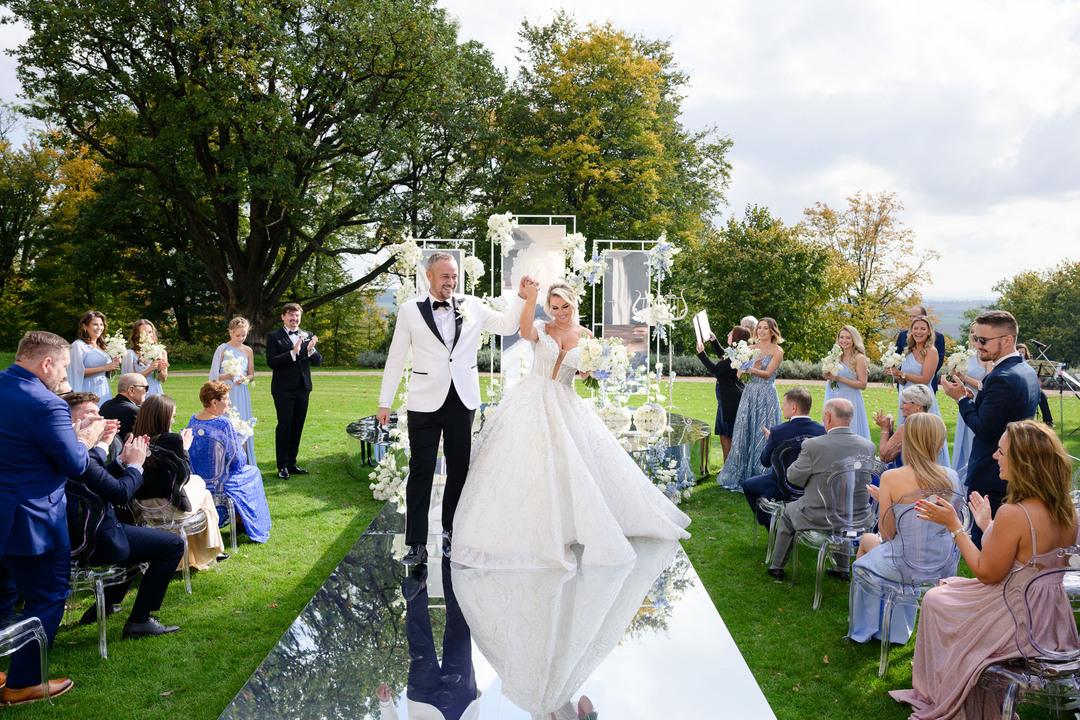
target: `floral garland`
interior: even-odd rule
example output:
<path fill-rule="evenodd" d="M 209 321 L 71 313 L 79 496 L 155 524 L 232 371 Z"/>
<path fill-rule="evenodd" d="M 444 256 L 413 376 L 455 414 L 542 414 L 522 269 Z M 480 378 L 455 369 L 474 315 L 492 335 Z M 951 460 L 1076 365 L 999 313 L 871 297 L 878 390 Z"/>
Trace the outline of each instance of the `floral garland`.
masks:
<path fill-rule="evenodd" d="M 463 268 L 466 278 L 466 282 L 469 293 L 473 293 L 479 280 L 485 275 L 485 267 L 483 262 L 478 258 L 472 255 L 468 255 L 463 262 Z"/>
<path fill-rule="evenodd" d="M 517 224 L 513 220 L 513 213 L 507 212 L 503 214 L 493 214 L 489 216 L 487 223 L 487 237 L 489 241 L 500 245 L 503 256 L 508 256 L 513 242 L 513 231 Z"/>
<path fill-rule="evenodd" d="M 666 240 L 666 232 L 660 236 L 657 242 L 650 250 L 646 263 L 655 279 L 659 284 L 670 271 L 674 263 L 675 256 L 682 250 Z"/>
<path fill-rule="evenodd" d="M 423 258 L 423 251 L 415 240 L 410 235 L 404 234 L 402 242 L 391 247 L 391 252 L 397 256 L 399 269 L 406 277 L 415 277 L 420 263 Z"/>

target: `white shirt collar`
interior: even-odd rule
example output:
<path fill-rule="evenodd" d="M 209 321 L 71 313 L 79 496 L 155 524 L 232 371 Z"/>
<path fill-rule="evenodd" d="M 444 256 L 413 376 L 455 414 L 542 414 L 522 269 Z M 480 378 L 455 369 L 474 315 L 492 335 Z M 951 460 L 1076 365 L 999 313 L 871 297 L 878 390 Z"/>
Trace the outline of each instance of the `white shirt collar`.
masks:
<path fill-rule="evenodd" d="M 1014 350 L 1012 353 L 1003 356 L 994 361 L 993 362 L 993 366 L 996 367 L 1002 362 L 1007 359 L 1013 357 L 1020 357 L 1019 352 Z"/>

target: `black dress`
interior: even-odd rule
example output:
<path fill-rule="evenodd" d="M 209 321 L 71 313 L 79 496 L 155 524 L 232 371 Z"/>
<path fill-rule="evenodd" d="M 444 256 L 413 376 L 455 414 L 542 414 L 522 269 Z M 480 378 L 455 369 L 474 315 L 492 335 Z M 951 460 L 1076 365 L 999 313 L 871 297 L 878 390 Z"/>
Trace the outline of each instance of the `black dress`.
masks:
<path fill-rule="evenodd" d="M 720 360 L 714 363 L 704 351 L 697 354 L 699 359 L 716 380 L 715 391 L 718 405 L 715 423 L 714 435 L 731 437 L 743 390 L 743 384 L 739 379 L 739 373 L 724 356 L 723 349 L 717 340 L 713 339 L 709 342 Z"/>
<path fill-rule="evenodd" d="M 163 498 L 168 500 L 178 509 L 187 513 L 192 510 L 190 501 L 182 491 L 190 476 L 190 466 L 188 456 L 183 446 L 183 439 L 178 433 L 162 433 L 153 440 L 150 453 L 143 468 L 143 483 L 133 496 L 137 499 Z"/>

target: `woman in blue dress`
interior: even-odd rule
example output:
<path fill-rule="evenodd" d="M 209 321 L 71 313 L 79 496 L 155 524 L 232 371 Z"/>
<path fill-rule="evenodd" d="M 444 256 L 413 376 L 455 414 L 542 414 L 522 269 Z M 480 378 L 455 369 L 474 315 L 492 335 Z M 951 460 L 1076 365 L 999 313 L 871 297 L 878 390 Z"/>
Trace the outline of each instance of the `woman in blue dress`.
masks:
<path fill-rule="evenodd" d="M 162 384 L 167 378 L 168 361 L 167 353 L 163 352 L 162 356 L 159 360 L 150 361 L 144 357 L 144 349 L 142 345 L 142 334 L 147 333 L 149 343 L 158 343 L 157 329 L 149 319 L 139 319 L 133 324 L 129 340 L 129 348 L 124 354 L 121 364 L 121 372 L 125 374 L 130 373 L 139 373 L 145 377 L 148 385 L 147 396 L 158 394 L 163 394 Z"/>
<path fill-rule="evenodd" d="M 252 349 L 244 344 L 250 330 L 250 324 L 245 318 L 237 317 L 231 320 L 229 324 L 230 341 L 219 345 L 214 355 L 209 373 L 209 380 L 218 380 L 228 383 L 230 390 L 230 400 L 241 420 L 251 423 L 253 414 L 249 384 L 255 375 Z M 243 368 L 242 372 L 234 375 L 221 369 L 221 362 L 230 356 L 240 362 Z M 253 435 L 244 442 L 249 464 L 256 465 Z"/>
<path fill-rule="evenodd" d="M 903 441 L 904 466 L 881 474 L 880 487 L 870 487 L 870 493 L 879 501 L 881 534 L 869 533 L 863 535 L 853 568 L 856 576 L 851 587 L 849 611 L 852 619 L 851 640 L 866 642 L 872 637 L 880 637 L 882 602 L 879 594 L 869 592 L 863 583 L 873 584 L 876 579 L 894 582 L 902 580 L 898 565 L 906 560 L 909 566 L 914 560 L 921 568 L 939 568 L 940 578 L 955 574 L 955 564 L 943 568 L 953 550 L 953 538 L 943 526 L 928 521 L 904 522 L 905 541 L 895 542 L 896 518 L 913 509 L 920 495 L 938 488 L 960 494 L 961 487 L 954 471 L 937 463 L 935 459 L 946 439 L 947 431 L 941 418 L 925 413 L 911 415 L 905 427 Z M 893 610 L 889 642 L 904 644 L 910 637 L 915 625 L 916 607 L 902 604 Z M 908 537 L 909 529 L 922 535 L 918 538 Z M 941 579 L 926 577 L 927 582 Z M 911 548 L 918 546 L 917 555 Z"/>
<path fill-rule="evenodd" d="M 961 416 L 957 417 L 952 454 L 952 467 L 956 471 L 961 483 L 965 482 L 968 463 L 974 435 Z M 955 377 L 970 387 L 976 398 L 982 386 L 981 382 L 993 365 L 989 362 L 983 363 L 976 355 L 970 356 L 966 372 L 954 372 Z M 974 332 L 972 329 L 969 333 L 969 349 L 974 347 Z"/>
<path fill-rule="evenodd" d="M 854 416 L 850 426 L 853 432 L 867 439 L 871 439 L 869 424 L 862 392 L 867 385 L 868 371 L 868 363 L 864 343 L 858 330 L 850 325 L 843 325 L 837 336 L 836 343 L 842 349 L 840 374 L 823 373 L 823 377 L 827 380 L 824 401 L 839 397 L 851 401 L 854 408 Z"/>
<path fill-rule="evenodd" d="M 106 344 L 104 339 L 107 323 L 105 316 L 101 312 L 91 310 L 82 315 L 79 322 L 78 339 L 72 343 L 67 376 L 73 392 L 91 392 L 99 396 L 100 402 L 104 402 L 112 397 L 110 385 L 110 373 L 120 368 L 121 359 L 110 357 L 106 350 Z"/>
<path fill-rule="evenodd" d="M 260 471 L 256 466 L 248 465 L 243 443 L 226 414 L 230 406 L 228 383 L 220 381 L 207 381 L 198 394 L 205 410 L 192 416 L 188 426 L 194 432 L 189 454 L 192 471 L 204 478 L 209 486 L 218 480 L 221 490 L 234 501 L 237 513 L 250 540 L 262 543 L 268 540 L 271 520 Z M 222 471 L 219 465 L 227 462 L 223 482 L 218 479 Z M 220 457 L 219 450 L 225 454 Z"/>
<path fill-rule="evenodd" d="M 900 390 L 915 384 L 930 386 L 938 365 L 938 352 L 935 346 L 935 331 L 929 318 L 919 317 L 911 322 L 908 334 L 908 344 L 906 348 L 903 362 L 900 368 L 890 368 L 888 371 L 896 381 Z M 935 394 L 931 392 L 933 403 L 928 412 L 941 417 Z M 902 414 L 898 423 L 904 423 Z"/>
<path fill-rule="evenodd" d="M 766 317 L 759 320 L 756 329 L 757 344 L 753 346 L 761 352 L 749 367 L 750 378 L 744 389 L 735 422 L 732 439 L 732 448 L 716 480 L 721 486 L 736 492 L 742 492 L 742 485 L 749 477 L 762 474 L 766 471 L 759 460 L 766 441 L 764 430 L 782 421 L 779 397 L 775 385 L 775 376 L 783 358 L 783 351 L 779 344 L 783 342 L 775 319 Z"/>

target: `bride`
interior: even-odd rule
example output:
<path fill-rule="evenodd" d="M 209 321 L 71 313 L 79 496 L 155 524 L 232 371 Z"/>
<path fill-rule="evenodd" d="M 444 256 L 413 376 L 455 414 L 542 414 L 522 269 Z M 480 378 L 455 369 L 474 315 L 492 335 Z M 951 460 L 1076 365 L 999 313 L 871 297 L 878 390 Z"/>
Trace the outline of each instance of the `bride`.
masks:
<path fill-rule="evenodd" d="M 457 511 L 452 553 L 453 562 L 476 568 L 575 568 L 571 545 L 583 545 L 581 563 L 595 565 L 618 565 L 636 557 L 627 537 L 678 539 L 690 537 L 684 529 L 691 521 L 650 482 L 586 402 L 575 393 L 580 338 L 593 336 L 577 323 L 577 297 L 569 285 L 559 282 L 549 287 L 545 308 L 552 321 L 533 320 L 538 283 L 525 286 L 526 303 L 522 313 L 521 336 L 535 344 L 532 370 L 506 396 L 484 426 L 474 446 L 470 468 Z"/>

